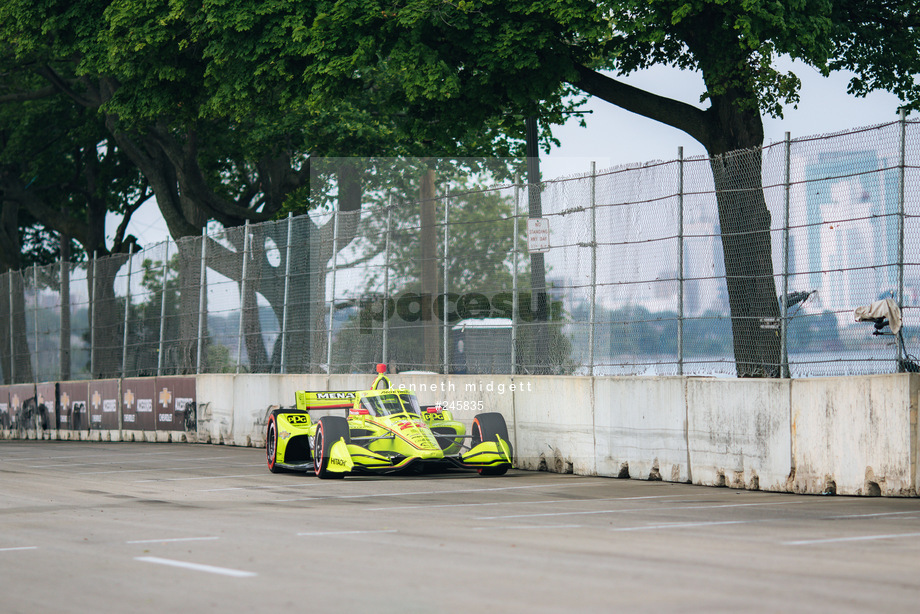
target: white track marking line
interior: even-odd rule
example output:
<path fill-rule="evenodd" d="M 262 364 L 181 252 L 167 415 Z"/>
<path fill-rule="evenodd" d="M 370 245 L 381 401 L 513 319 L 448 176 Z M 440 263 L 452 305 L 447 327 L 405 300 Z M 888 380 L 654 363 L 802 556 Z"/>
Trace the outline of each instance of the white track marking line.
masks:
<path fill-rule="evenodd" d="M 627 532 L 651 530 L 657 530 L 679 528 L 687 528 L 726 525 L 749 524 L 764 522 L 768 522 L 768 520 L 753 520 L 749 521 L 716 521 L 704 522 L 672 523 L 634 527 L 614 528 L 607 529 L 613 532 Z"/>
<path fill-rule="evenodd" d="M 201 479 L 223 479 L 230 478 L 253 477 L 261 477 L 265 474 L 260 473 L 258 474 L 248 474 L 230 475 L 208 476 L 191 477 L 158 479 L 136 480 L 135 483 L 167 482 L 176 481 L 203 480 Z"/>
<path fill-rule="evenodd" d="M 6 458 L 0 458 L 0 462 L 4 462 L 43 461 L 48 461 L 72 458 L 113 457 L 113 453 L 106 453 L 104 454 L 87 454 L 63 456 L 53 456 L 17 458 L 12 457 Z M 173 454 L 173 452 L 157 452 L 139 453 L 137 454 L 125 452 L 121 454 L 127 458 L 133 458 L 137 456 L 147 456 Z M 119 455 L 116 451 L 115 455 Z"/>
<path fill-rule="evenodd" d="M 535 525 L 509 526 L 493 527 L 475 527 L 471 530 L 478 531 L 505 530 L 552 530 L 580 528 L 584 525 L 572 524 L 567 525 L 543 525 L 545 526 Z"/>
<path fill-rule="evenodd" d="M 146 472 L 189 471 L 191 466 L 185 465 L 178 467 L 149 467 L 138 469 L 123 469 L 103 471 L 82 472 L 75 474 L 82 476 L 95 475 L 116 474 Z M 244 463 L 218 463 L 218 467 L 251 467 L 252 463 Z M 193 467 L 200 469 L 209 468 L 205 465 L 197 464 Z"/>
<path fill-rule="evenodd" d="M 29 546 L 25 547 L 10 547 L 0 548 L 0 552 L 19 551 L 32 550 L 36 550 L 38 546 Z"/>
<path fill-rule="evenodd" d="M 322 499 L 340 499 L 405 496 L 443 494 L 460 494 L 529 489 L 540 488 L 573 487 L 580 486 L 585 484 L 573 484 L 567 485 L 553 484 L 538 485 L 472 489 L 404 492 L 350 495 L 337 495 L 322 497 L 313 497 L 275 500 L 272 502 L 291 502 Z"/>
<path fill-rule="evenodd" d="M 135 540 L 127 541 L 124 543 L 131 544 L 160 543 L 180 542 L 203 541 L 219 540 L 219 537 L 213 536 L 207 537 L 199 537 L 177 538 L 155 539 Z"/>
<path fill-rule="evenodd" d="M 140 561 L 182 568 L 234 577 L 250 577 L 257 576 L 257 573 L 226 568 L 207 565 L 191 563 L 156 557 L 135 557 L 135 560 Z"/>
<path fill-rule="evenodd" d="M 144 459 L 132 458 L 117 458 L 104 461 L 81 463 L 61 463 L 41 465 L 30 465 L 31 468 L 79 467 L 84 466 L 110 465 L 120 463 L 135 463 L 148 462 Z M 222 457 L 210 457 L 204 458 L 186 459 L 187 462 L 193 462 L 197 463 L 223 460 L 238 457 L 232 456 L 226 456 Z M 82 473 L 79 475 L 87 475 L 95 473 L 115 473 L 120 471 L 114 471 L 100 472 Z M 172 468 L 165 468 L 161 470 L 177 470 Z M 154 468 L 148 468 L 148 470 L 156 470 L 155 466 Z M 142 471 L 142 469 L 133 471 Z M 187 466 L 182 468 L 187 469 Z M 245 463 L 248 465 L 252 463 Z"/>
<path fill-rule="evenodd" d="M 823 519 L 839 519 L 860 518 L 879 517 L 888 516 L 907 515 L 914 514 L 912 515 L 920 514 L 920 511 L 915 510 L 915 511 L 896 512 L 850 515 L 830 516 Z"/>
<path fill-rule="evenodd" d="M 317 487 L 323 484 L 317 479 L 316 481 L 296 484 L 277 484 L 257 485 L 259 484 L 211 489 L 198 489 L 194 492 L 215 492 L 229 490 L 279 490 L 312 488 Z"/>
<path fill-rule="evenodd" d="M 328 536 L 351 535 L 376 534 L 387 533 L 395 533 L 399 531 L 395 529 L 388 530 L 361 530 L 339 531 L 311 532 L 305 532 L 297 533 L 298 536 Z"/>
<path fill-rule="evenodd" d="M 507 501 L 483 503 L 468 503 L 432 505 L 394 506 L 390 507 L 370 508 L 366 511 L 382 511 L 416 509 L 452 508 L 461 507 L 471 507 L 505 505 L 546 504 L 582 502 L 599 502 L 620 501 L 640 499 L 689 497 L 698 495 L 666 495 L 664 496 L 655 496 L 620 498 L 574 499 L 531 501 Z"/>
<path fill-rule="evenodd" d="M 260 490 L 275 489 L 280 487 L 274 486 L 261 486 L 255 485 L 257 486 L 231 487 L 211 489 L 200 489 L 196 492 L 220 492 L 225 491 L 248 490 Z"/>
<path fill-rule="evenodd" d="M 903 538 L 910 537 L 919 537 L 920 533 L 909 533 L 905 534 L 896 534 L 874 535 L 853 537 L 833 538 L 807 540 L 803 540 L 782 542 L 783 545 L 792 546 L 820 544 L 878 540 Z"/>
<path fill-rule="evenodd" d="M 671 507 L 639 508 L 587 511 L 562 512 L 552 513 L 528 514 L 511 515 L 484 517 L 478 517 L 477 520 L 489 520 L 523 518 L 580 515 L 609 514 L 652 511 L 661 512 L 668 512 L 676 510 L 701 509 L 713 509 L 758 506 L 785 505 L 790 504 L 807 503 L 804 501 L 786 501 L 788 502 L 764 503 L 738 504 L 732 504 L 705 506 L 679 506 Z"/>

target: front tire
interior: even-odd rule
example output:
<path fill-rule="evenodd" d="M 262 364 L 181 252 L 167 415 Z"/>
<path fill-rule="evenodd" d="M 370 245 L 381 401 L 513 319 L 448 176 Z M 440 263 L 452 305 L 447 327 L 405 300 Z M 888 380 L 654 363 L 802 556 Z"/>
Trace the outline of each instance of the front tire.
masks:
<path fill-rule="evenodd" d="M 266 449 L 267 463 L 269 470 L 273 473 L 280 473 L 285 471 L 277 465 L 277 455 L 278 433 L 276 419 L 274 412 L 269 418 L 266 439 Z"/>
<path fill-rule="evenodd" d="M 346 419 L 338 416 L 322 416 L 318 422 L 313 444 L 313 453 L 315 474 L 321 479 L 339 479 L 344 478 L 344 473 L 328 471 L 328 468 L 332 446 L 344 437 L 346 443 L 350 442 L 348 423 Z"/>
<path fill-rule="evenodd" d="M 472 427 L 472 439 L 471 448 L 485 441 L 498 441 L 498 437 L 506 442 L 513 459 L 513 448 L 508 435 L 507 426 L 503 416 L 497 412 L 490 412 L 477 415 L 474 419 Z M 504 475 L 512 465 L 506 464 L 495 467 L 485 467 L 478 469 L 479 475 L 493 476 Z"/>

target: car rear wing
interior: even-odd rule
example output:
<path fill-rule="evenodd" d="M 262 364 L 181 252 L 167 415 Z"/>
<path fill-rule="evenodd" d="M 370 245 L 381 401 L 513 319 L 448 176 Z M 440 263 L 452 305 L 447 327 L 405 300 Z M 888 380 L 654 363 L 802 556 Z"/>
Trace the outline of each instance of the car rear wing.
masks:
<path fill-rule="evenodd" d="M 323 392 L 301 391 L 296 391 L 295 395 L 296 401 L 296 408 L 299 410 L 324 409 L 351 409 L 357 396 L 357 392 L 353 391 L 331 391 Z"/>

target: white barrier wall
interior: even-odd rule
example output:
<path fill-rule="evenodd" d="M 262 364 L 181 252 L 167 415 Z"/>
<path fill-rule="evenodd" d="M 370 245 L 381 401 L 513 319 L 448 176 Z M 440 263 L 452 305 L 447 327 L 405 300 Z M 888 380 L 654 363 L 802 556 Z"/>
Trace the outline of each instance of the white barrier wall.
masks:
<path fill-rule="evenodd" d="M 594 402 L 591 379 L 580 377 L 519 377 L 514 380 L 516 387 L 511 419 L 503 412 L 507 422 L 516 424 L 515 464 L 522 468 L 535 470 L 542 469 L 562 473 L 597 474 L 594 434 Z"/>
<path fill-rule="evenodd" d="M 414 391 L 422 404 L 446 402 L 456 418 L 469 425 L 479 411 L 496 411 L 505 415 L 518 468 L 668 481 L 786 492 L 905 496 L 917 494 L 918 423 L 917 414 L 920 376 L 911 374 L 790 380 L 671 377 L 442 376 L 435 374 L 392 375 L 393 384 Z M 369 387 L 373 375 L 317 376 L 211 375 L 198 377 L 199 441 L 262 446 L 268 406 L 291 406 L 296 389 L 351 390 Z"/>
<path fill-rule="evenodd" d="M 907 374 L 786 380 L 680 377 L 442 376 L 435 374 L 391 375 L 393 385 L 415 391 L 423 405 L 443 402 L 468 427 L 477 413 L 494 410 L 505 417 L 514 448 L 516 465 L 524 469 L 693 483 L 704 485 L 789 492 L 858 495 L 915 496 L 920 488 L 917 466 L 920 444 L 918 417 L 920 374 Z M 274 407 L 293 406 L 295 390 L 353 390 L 369 388 L 374 375 L 204 375 L 197 378 L 197 433 L 156 433 L 156 439 L 264 447 L 267 414 Z M 6 430 L 0 437 L 62 438 L 69 431 L 27 432 Z M 122 432 L 78 431 L 79 438 L 118 440 Z"/>
<path fill-rule="evenodd" d="M 197 376 L 198 410 L 198 441 L 205 443 L 225 444 L 245 446 L 264 446 L 267 421 L 267 411 L 270 406 L 281 406 L 290 407 L 295 404 L 295 390 L 326 390 L 328 377 L 320 375 L 250 375 L 215 374 Z"/>
<path fill-rule="evenodd" d="M 916 463 L 918 450 L 917 439 L 917 400 L 919 377 L 914 375 L 896 374 L 861 377 L 796 380 L 791 381 L 792 414 L 791 437 L 795 461 L 794 491 L 803 493 L 828 492 L 857 495 L 915 495 L 918 490 Z"/>
<path fill-rule="evenodd" d="M 676 377 L 623 377 L 619 378 L 596 378 L 594 383 L 595 397 L 594 406 L 597 474 L 602 475 L 685 482 L 691 481 L 689 454 L 687 444 L 687 407 L 685 390 L 686 378 Z"/>
<path fill-rule="evenodd" d="M 712 486 L 783 491 L 789 491 L 792 464 L 792 454 L 790 432 L 790 393 L 788 380 L 754 379 L 735 380 L 691 378 L 687 380 L 686 388 L 687 392 L 688 446 L 693 483 Z"/>

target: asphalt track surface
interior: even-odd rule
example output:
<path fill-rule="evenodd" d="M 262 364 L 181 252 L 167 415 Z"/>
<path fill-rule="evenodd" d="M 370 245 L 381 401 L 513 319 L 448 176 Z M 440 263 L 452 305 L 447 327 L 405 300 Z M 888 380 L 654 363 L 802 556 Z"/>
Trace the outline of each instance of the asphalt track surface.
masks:
<path fill-rule="evenodd" d="M 268 473 L 262 449 L 180 444 L 2 441 L 0 451 L 0 612 L 401 612 L 853 612 L 913 611 L 920 595 L 920 500 L 805 496 L 640 481 L 516 471 L 499 478 L 459 472 L 439 476 L 361 477 L 322 481 L 311 476 Z"/>

